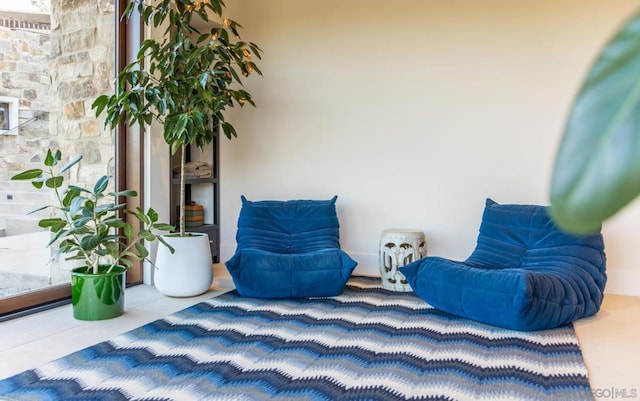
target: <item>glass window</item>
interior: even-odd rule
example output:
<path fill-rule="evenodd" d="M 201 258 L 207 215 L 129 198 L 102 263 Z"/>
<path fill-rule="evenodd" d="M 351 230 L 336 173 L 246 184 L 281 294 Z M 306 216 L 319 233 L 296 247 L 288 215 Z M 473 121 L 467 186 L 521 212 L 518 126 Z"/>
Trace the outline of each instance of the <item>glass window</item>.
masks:
<path fill-rule="evenodd" d="M 112 91 L 116 66 L 116 32 L 119 25 L 116 18 L 116 7 L 125 2 L 120 0 L 100 0 L 88 2 L 72 2 L 61 0 L 16 0 L 3 5 L 0 17 L 0 315 L 68 296 L 71 264 L 62 257 L 56 258 L 56 247 L 46 247 L 52 235 L 38 227 L 37 221 L 49 211 L 42 211 L 35 215 L 27 215 L 29 211 L 50 203 L 50 194 L 32 187 L 29 182 L 10 181 L 11 176 L 26 169 L 40 166 L 48 148 L 60 149 L 65 157 L 84 156 L 79 167 L 70 171 L 69 182 L 90 185 L 100 176 L 106 174 L 116 175 L 115 135 L 96 119 L 91 104 L 98 95 Z"/>

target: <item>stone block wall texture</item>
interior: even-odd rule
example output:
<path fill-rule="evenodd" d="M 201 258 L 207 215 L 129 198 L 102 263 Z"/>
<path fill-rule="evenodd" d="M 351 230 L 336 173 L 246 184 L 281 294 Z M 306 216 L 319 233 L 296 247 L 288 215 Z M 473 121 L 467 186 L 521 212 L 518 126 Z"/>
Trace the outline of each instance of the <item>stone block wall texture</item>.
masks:
<path fill-rule="evenodd" d="M 0 27 L 0 95 L 20 98 L 20 135 L 0 135 L 0 181 L 41 161 L 48 147 L 59 148 L 68 159 L 76 155 L 83 155 L 81 168 L 71 172 L 73 182 L 90 186 L 99 176 L 113 172 L 114 136 L 110 130 L 103 128 L 103 122 L 96 119 L 91 104 L 98 95 L 114 91 L 115 9 L 113 0 L 51 0 L 51 32 L 40 32 Z"/>
<path fill-rule="evenodd" d="M 113 174 L 114 163 L 114 134 L 103 126 L 103 121 L 97 121 L 91 105 L 97 96 L 114 91 L 115 9 L 113 0 L 52 0 L 51 32 L 51 89 L 50 122 L 52 142 L 60 148 L 67 157 L 82 155 L 81 168 L 72 171 L 71 181 L 92 186 L 96 179 L 105 174 Z"/>
<path fill-rule="evenodd" d="M 0 27 L 0 95 L 19 99 L 19 135 L 0 135 L 0 181 L 9 179 L 11 175 L 20 170 L 33 159 L 39 160 L 42 150 L 50 144 L 49 121 L 49 109 L 51 101 L 51 82 L 49 66 L 51 59 L 51 36 L 49 32 L 30 31 L 21 29 L 12 30 L 4 27 Z"/>
<path fill-rule="evenodd" d="M 97 120 L 91 106 L 96 96 L 114 91 L 115 59 L 115 13 L 114 0 L 51 0 L 51 32 L 20 29 L 0 28 L 0 96 L 8 96 L 20 99 L 19 119 L 21 124 L 19 135 L 0 135 L 0 184 L 16 173 L 29 168 L 40 167 L 47 148 L 61 149 L 66 160 L 78 155 L 84 156 L 79 167 L 68 171 L 68 182 L 90 188 L 101 175 L 114 173 L 114 134 L 103 126 L 103 121 Z M 72 266 L 60 258 L 48 264 L 45 274 L 50 284 L 69 281 L 68 269 Z"/>

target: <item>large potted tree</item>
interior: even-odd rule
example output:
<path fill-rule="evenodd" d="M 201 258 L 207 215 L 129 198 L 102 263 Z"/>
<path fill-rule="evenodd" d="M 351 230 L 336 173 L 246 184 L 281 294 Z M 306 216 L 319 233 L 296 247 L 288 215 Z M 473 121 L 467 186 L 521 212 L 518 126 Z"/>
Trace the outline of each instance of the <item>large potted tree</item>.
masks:
<path fill-rule="evenodd" d="M 160 39 L 150 38 L 143 41 L 135 59 L 118 73 L 116 94 L 99 96 L 92 105 L 98 116 L 106 112 L 105 124 L 114 129 L 121 120 L 128 124 L 150 125 L 154 120 L 162 123 L 165 140 L 173 153 L 180 151 L 180 181 L 179 232 L 163 238 L 176 249 L 172 255 L 160 248 L 156 259 L 155 284 L 158 291 L 171 296 L 193 296 L 205 292 L 210 286 L 213 278 L 209 243 L 206 234 L 185 232 L 185 165 L 187 148 L 193 145 L 202 148 L 210 143 L 219 129 L 230 139 L 236 136 L 236 130 L 225 118 L 223 113 L 227 108 L 248 103 L 255 106 L 250 94 L 242 88 L 241 76 L 247 77 L 253 73 L 262 74 L 251 58 L 261 58 L 261 49 L 253 43 L 240 40 L 237 22 L 223 17 L 224 2 L 220 0 L 162 0 L 153 5 L 136 0 L 130 3 L 123 13 L 128 20 L 137 10 L 145 25 L 160 29 L 164 32 Z M 220 21 L 210 21 L 211 16 Z M 205 25 L 207 29 L 196 28 Z"/>
<path fill-rule="evenodd" d="M 125 272 L 134 262 L 130 259 L 144 260 L 150 255 L 141 241 L 153 241 L 157 238 L 167 246 L 163 238 L 157 236 L 157 231 L 171 231 L 174 227 L 158 222 L 158 215 L 152 208 L 144 212 L 139 208 L 129 211 L 124 203 L 117 203 L 138 194 L 133 190 L 115 192 L 108 192 L 110 176 L 106 175 L 99 178 L 92 187 L 86 188 L 76 185 L 65 185 L 65 173 L 81 161 L 81 155 L 64 163 L 61 151 L 48 149 L 43 168 L 30 169 L 13 176 L 11 180 L 30 180 L 36 188 L 53 190 L 54 204 L 41 207 L 31 213 L 46 209 L 53 211 L 52 216 L 41 219 L 38 226 L 53 232 L 48 246 L 58 245 L 57 253 L 66 254 L 66 260 L 76 260 L 80 265 L 71 271 L 71 280 L 73 313 L 75 318 L 81 320 L 102 320 L 120 316 L 124 310 Z M 137 233 L 132 224 L 124 220 L 124 214 L 130 214 L 144 225 Z"/>

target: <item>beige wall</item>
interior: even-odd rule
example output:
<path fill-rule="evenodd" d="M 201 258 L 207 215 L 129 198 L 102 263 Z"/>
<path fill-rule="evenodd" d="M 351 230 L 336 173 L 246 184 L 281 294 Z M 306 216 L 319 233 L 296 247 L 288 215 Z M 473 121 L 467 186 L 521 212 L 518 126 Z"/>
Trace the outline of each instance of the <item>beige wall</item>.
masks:
<path fill-rule="evenodd" d="M 235 249 L 234 235 L 241 193 L 252 199 L 328 198 L 337 193 L 343 248 L 359 261 L 359 272 L 376 273 L 379 236 L 383 228 L 406 227 L 423 229 L 427 234 L 429 254 L 464 260 L 473 249 L 486 196 L 502 203 L 546 203 L 553 158 L 572 99 L 597 51 L 639 4 L 634 0 L 550 0 L 530 2 L 506 0 L 399 0 L 389 1 L 365 0 L 228 0 L 228 15 L 245 26 L 243 38 L 257 42 L 266 53 L 260 65 L 265 77 L 247 80 L 246 85 L 258 104 L 257 109 L 248 108 L 228 113 L 239 133 L 238 139 L 221 141 L 222 260 L 226 260 Z M 605 227 L 609 264 L 608 292 L 640 294 L 640 251 L 635 243 L 640 237 L 640 210 L 637 204 Z"/>

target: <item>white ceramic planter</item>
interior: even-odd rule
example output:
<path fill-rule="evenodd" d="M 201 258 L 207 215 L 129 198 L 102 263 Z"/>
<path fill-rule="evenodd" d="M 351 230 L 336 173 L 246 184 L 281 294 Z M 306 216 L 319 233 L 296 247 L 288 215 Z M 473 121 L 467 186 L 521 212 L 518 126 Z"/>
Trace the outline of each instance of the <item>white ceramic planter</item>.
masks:
<path fill-rule="evenodd" d="M 190 233 L 187 237 L 180 237 L 176 234 L 162 235 L 163 239 L 175 249 L 173 255 L 166 246 L 159 244 L 155 264 L 154 282 L 156 289 L 167 296 L 180 297 L 187 297 L 199 295 L 205 292 L 210 288 L 213 278 L 211 253 L 208 234 Z"/>

